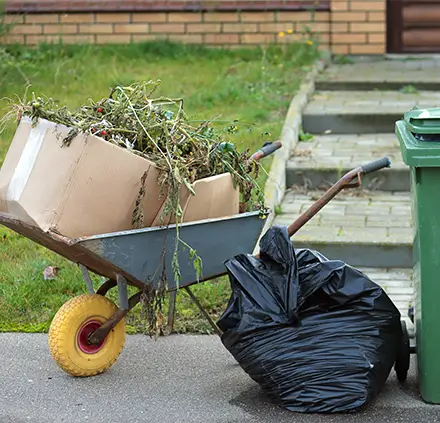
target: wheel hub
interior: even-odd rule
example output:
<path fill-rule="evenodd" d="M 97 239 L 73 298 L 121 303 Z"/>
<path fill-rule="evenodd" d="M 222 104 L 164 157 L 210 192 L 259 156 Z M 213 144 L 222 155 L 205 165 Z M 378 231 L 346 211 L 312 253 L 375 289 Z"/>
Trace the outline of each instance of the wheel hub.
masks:
<path fill-rule="evenodd" d="M 101 322 L 94 320 L 92 320 L 85 323 L 81 328 L 78 333 L 77 342 L 78 342 L 78 346 L 82 352 L 89 354 L 93 354 L 99 351 L 103 346 L 105 342 L 105 338 L 97 344 L 91 344 L 89 341 L 89 336 L 97 329 L 101 326 Z"/>

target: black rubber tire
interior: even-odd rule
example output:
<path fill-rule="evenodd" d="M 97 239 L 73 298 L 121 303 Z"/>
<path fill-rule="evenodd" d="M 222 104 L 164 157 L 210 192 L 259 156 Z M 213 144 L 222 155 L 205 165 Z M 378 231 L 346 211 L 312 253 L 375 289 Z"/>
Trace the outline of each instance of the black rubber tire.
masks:
<path fill-rule="evenodd" d="M 404 383 L 407 379 L 408 372 L 410 365 L 410 342 L 409 335 L 407 329 L 406 322 L 402 320 L 401 323 L 402 337 L 400 342 L 394 369 L 396 373 L 399 382 Z"/>

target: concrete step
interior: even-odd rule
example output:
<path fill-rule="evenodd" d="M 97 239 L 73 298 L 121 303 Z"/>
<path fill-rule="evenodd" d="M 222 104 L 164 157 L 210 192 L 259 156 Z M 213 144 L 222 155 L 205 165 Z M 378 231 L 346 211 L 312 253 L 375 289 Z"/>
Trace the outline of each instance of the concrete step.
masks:
<path fill-rule="evenodd" d="M 353 168 L 379 158 L 386 156 L 391 160 L 391 168 L 386 169 L 364 176 L 362 186 L 367 189 L 379 189 L 383 191 L 410 191 L 409 168 L 403 163 L 398 141 L 394 134 L 373 134 L 359 135 L 343 134 L 341 135 L 317 135 L 311 140 L 298 143 L 287 165 L 286 183 L 289 188 L 295 185 L 309 189 L 327 188 L 336 181 L 344 174 Z"/>
<path fill-rule="evenodd" d="M 433 81 L 412 81 L 408 77 L 401 81 L 392 81 L 377 82 L 373 80 L 365 80 L 361 79 L 348 81 L 330 80 L 322 78 L 315 81 L 315 86 L 317 90 L 336 91 L 371 91 L 376 89 L 379 87 L 383 90 L 404 91 L 409 90 L 413 87 L 418 90 L 429 91 L 436 91 L 440 90 L 440 81 L 437 82 Z"/>
<path fill-rule="evenodd" d="M 339 65 L 335 64 L 330 65 L 326 70 L 326 72 L 317 78 L 316 85 L 316 90 L 342 90 L 346 91 L 353 90 L 374 90 L 378 88 L 389 90 L 397 90 L 410 91 L 412 86 L 418 90 L 440 90 L 440 80 L 437 70 L 440 66 L 440 61 L 429 58 L 419 59 L 417 60 L 365 60 L 350 64 Z"/>
<path fill-rule="evenodd" d="M 314 95 L 303 113 L 302 122 L 304 132 L 316 134 L 332 133 L 337 134 L 349 134 L 394 133 L 396 121 L 402 118 L 403 114 L 417 105 L 422 108 L 435 107 L 440 104 L 440 93 L 427 91 L 423 91 L 413 94 L 406 94 L 395 91 L 378 91 L 318 91 Z"/>
<path fill-rule="evenodd" d="M 292 237 L 292 242 L 296 248 L 309 248 L 317 250 L 332 259 L 340 259 L 355 267 L 394 268 L 412 268 L 412 243 L 413 233 L 411 225 L 411 206 L 409 193 L 395 193 L 380 191 L 374 191 L 352 190 L 341 193 L 327 205 Z M 301 188 L 288 190 L 282 203 L 278 214 L 273 224 L 288 225 L 307 209 L 322 195 L 323 191 L 312 191 L 304 193 Z"/>

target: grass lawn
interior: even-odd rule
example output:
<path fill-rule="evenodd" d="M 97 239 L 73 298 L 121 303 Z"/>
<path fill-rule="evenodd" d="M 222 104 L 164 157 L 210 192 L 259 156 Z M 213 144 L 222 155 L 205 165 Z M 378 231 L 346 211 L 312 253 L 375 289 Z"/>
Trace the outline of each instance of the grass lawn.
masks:
<path fill-rule="evenodd" d="M 91 97 L 96 100 L 108 95 L 109 87 L 118 84 L 126 85 L 140 80 L 161 79 L 163 84 L 157 94 L 185 98 L 186 113 L 193 119 L 211 119 L 219 116 L 219 125 L 229 126 L 233 120 L 238 120 L 238 132 L 229 136 L 239 149 L 249 148 L 254 151 L 266 141 L 274 141 L 279 137 L 287 108 L 304 74 L 317 57 L 317 50 L 313 44 L 294 44 L 278 47 L 229 51 L 164 43 L 150 43 L 118 46 L 77 46 L 43 45 L 33 49 L 18 47 L 8 48 L 14 60 L 0 62 L 0 98 L 23 95 L 27 78 L 32 86 L 28 91 L 51 96 L 70 107 L 78 106 Z M 53 316 L 61 305 L 73 296 L 86 292 L 78 267 L 24 238 L 0 226 L 0 331 L 46 331 Z M 215 319 L 224 309 L 230 293 L 228 280 L 220 279 L 194 287 L 194 292 Z M 211 332 L 210 328 L 184 292 L 179 292 L 175 329 L 181 332 Z M 15 130 L 14 125 L 9 125 L 0 136 L 0 164 L 2 163 Z M 127 317 L 130 332 L 142 331 L 144 326 L 139 305 Z M 60 267 L 61 271 L 55 280 L 44 281 L 42 273 L 48 265 Z M 4 114 L 5 100 L 0 100 L 0 118 Z M 264 167 L 269 169 L 270 158 L 264 160 Z M 97 287 L 101 279 L 93 277 Z M 262 175 L 260 183 L 264 183 L 266 175 Z"/>

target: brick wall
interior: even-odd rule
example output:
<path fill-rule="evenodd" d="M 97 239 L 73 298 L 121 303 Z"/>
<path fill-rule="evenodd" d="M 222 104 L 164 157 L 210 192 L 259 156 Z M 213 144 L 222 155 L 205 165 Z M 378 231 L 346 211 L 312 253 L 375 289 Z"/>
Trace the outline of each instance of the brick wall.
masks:
<path fill-rule="evenodd" d="M 301 0 L 241 1 L 219 1 L 212 7 L 194 7 L 195 1 L 190 2 L 194 9 L 177 5 L 178 1 L 173 1 L 174 6 L 138 9 L 130 8 L 130 1 L 126 0 L 104 12 L 100 12 L 96 5 L 100 2 L 93 2 L 94 8 L 63 10 L 64 1 L 53 2 L 51 8 L 37 7 L 48 3 L 43 0 L 27 2 L 9 9 L 6 20 L 14 24 L 10 34 L 4 42 L 34 45 L 41 42 L 57 42 L 61 39 L 65 43 L 125 43 L 161 39 L 165 39 L 190 43 L 233 46 L 242 45 L 258 45 L 276 42 L 284 43 L 301 38 L 307 26 L 318 36 L 324 49 L 328 47 L 336 54 L 383 54 L 386 50 L 386 0 L 321 0 L 317 1 Z M 167 1 L 157 2 L 153 4 L 165 4 Z M 316 10 L 309 10 L 311 3 Z M 136 4 L 147 3 L 138 0 Z M 70 0 L 70 4 L 75 4 L 75 0 Z M 20 12 L 21 7 L 25 13 Z"/>
<path fill-rule="evenodd" d="M 166 39 L 192 43 L 202 43 L 210 45 L 235 45 L 239 44 L 252 45 L 266 44 L 274 42 L 286 42 L 299 38 L 307 26 L 318 35 L 324 44 L 328 45 L 330 25 L 329 21 L 330 13 L 324 11 L 313 13 L 306 11 L 240 11 L 238 12 L 173 12 L 91 13 L 46 13 L 19 15 L 7 15 L 7 21 L 14 24 L 7 39 L 7 43 L 16 42 L 31 45 L 45 41 L 56 42 L 61 38 L 64 43 L 124 43 L 160 39 Z M 286 36 L 279 36 L 279 32 L 284 32 Z"/>
<path fill-rule="evenodd" d="M 332 52 L 336 54 L 360 54 L 364 55 L 375 54 L 384 54 L 386 51 L 386 0 L 332 0 L 331 5 L 331 26 L 330 41 Z"/>

